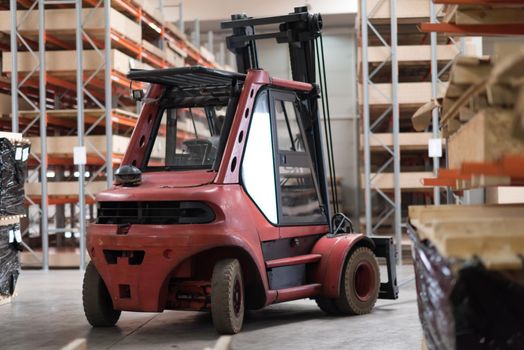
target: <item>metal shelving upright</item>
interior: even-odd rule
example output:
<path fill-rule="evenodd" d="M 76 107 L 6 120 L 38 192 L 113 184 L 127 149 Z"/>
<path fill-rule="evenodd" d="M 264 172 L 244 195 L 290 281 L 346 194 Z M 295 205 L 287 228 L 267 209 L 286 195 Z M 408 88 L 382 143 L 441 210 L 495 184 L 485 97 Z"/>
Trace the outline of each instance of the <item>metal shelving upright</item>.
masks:
<path fill-rule="evenodd" d="M 360 5 L 361 26 L 362 70 L 362 103 L 364 158 L 364 179 L 365 205 L 365 223 L 367 235 L 374 235 L 383 223 L 393 215 L 394 220 L 393 231 L 397 248 L 397 256 L 399 265 L 402 257 L 401 232 L 401 203 L 400 170 L 399 123 L 398 85 L 397 34 L 397 17 L 396 13 L 397 5 L 397 0 L 381 0 L 368 12 L 367 6 L 368 0 L 361 0 Z M 393 148 L 381 143 L 381 145 L 390 157 L 377 169 L 373 176 L 371 172 L 371 150 L 370 143 L 374 135 L 374 131 L 391 113 L 393 121 Z M 369 18 L 385 1 L 389 1 L 390 11 L 390 38 L 389 43 L 379 32 Z M 368 54 L 369 30 L 374 34 L 389 54 L 388 60 L 384 61 L 369 72 Z M 378 119 L 372 122 L 370 118 L 370 108 L 369 97 L 370 89 L 374 89 L 381 95 L 390 102 L 388 106 Z M 391 97 L 384 96 L 375 86 L 373 79 L 389 62 L 391 66 Z M 374 184 L 374 180 L 388 168 L 393 164 L 393 180 L 394 184 L 393 199 Z M 383 198 L 387 206 L 379 216 L 379 221 L 373 225 L 372 216 L 372 203 L 375 196 Z"/>

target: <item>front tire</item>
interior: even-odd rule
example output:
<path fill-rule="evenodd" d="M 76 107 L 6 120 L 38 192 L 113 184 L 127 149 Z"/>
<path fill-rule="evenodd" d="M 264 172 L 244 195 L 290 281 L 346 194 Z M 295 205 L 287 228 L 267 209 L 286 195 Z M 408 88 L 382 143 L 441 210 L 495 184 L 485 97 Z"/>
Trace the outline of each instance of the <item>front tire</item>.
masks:
<path fill-rule="evenodd" d="M 86 317 L 89 323 L 94 327 L 111 327 L 116 324 L 121 314 L 121 310 L 114 310 L 111 297 L 104 282 L 93 263 L 89 261 L 84 275 L 82 295 L 84 311 Z"/>
<path fill-rule="evenodd" d="M 237 259 L 224 259 L 215 264 L 212 277 L 211 308 L 213 323 L 218 333 L 223 334 L 237 334 L 241 329 L 243 324 L 244 312 L 244 288 L 240 263 Z"/>
<path fill-rule="evenodd" d="M 336 298 L 332 298 L 318 297 L 316 300 L 319 307 L 328 314 L 333 315 L 358 315 L 370 313 L 374 306 L 378 297 L 380 286 L 380 273 L 378 264 L 374 254 L 369 248 L 361 247 L 354 250 L 348 258 L 344 266 L 340 289 L 340 295 Z"/>

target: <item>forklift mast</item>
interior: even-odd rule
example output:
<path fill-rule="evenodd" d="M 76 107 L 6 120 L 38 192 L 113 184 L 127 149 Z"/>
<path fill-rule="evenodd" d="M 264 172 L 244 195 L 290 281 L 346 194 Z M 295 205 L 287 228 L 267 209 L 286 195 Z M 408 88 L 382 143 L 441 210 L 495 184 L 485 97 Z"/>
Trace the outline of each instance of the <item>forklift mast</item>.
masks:
<path fill-rule="evenodd" d="M 306 7 L 296 7 L 293 13 L 287 15 L 261 18 L 250 18 L 245 14 L 236 14 L 231 16 L 231 21 L 222 23 L 222 29 L 228 28 L 233 29 L 233 34 L 226 39 L 228 49 L 236 55 L 237 68 L 240 73 L 246 73 L 250 69 L 259 69 L 256 41 L 264 39 L 275 39 L 279 43 L 287 43 L 289 47 L 290 59 L 293 80 L 312 84 L 316 84 L 315 49 L 315 40 L 321 35 L 322 21 L 320 14 L 309 14 Z M 279 24 L 279 31 L 275 32 L 256 34 L 255 26 L 269 25 L 272 24 Z"/>
<path fill-rule="evenodd" d="M 236 14 L 231 16 L 231 21 L 221 23 L 222 29 L 232 29 L 233 34 L 226 38 L 227 48 L 236 55 L 237 70 L 241 73 L 246 73 L 251 69 L 260 69 L 259 65 L 256 41 L 266 39 L 276 39 L 277 43 L 288 44 L 291 69 L 293 80 L 308 83 L 314 85 L 314 92 L 309 96 L 303 99 L 303 108 L 307 109 L 308 120 L 302 119 L 309 148 L 312 154 L 318 187 L 321 194 L 323 209 L 329 223 L 333 214 L 338 211 L 338 200 L 336 196 L 336 188 L 329 116 L 329 112 L 324 109 L 325 139 L 328 147 L 327 151 L 333 208 L 334 213 L 329 208 L 328 186 L 326 182 L 326 171 L 324 163 L 323 143 L 319 115 L 318 99 L 324 91 L 317 82 L 316 69 L 316 58 L 320 59 L 316 47 L 316 39 L 321 38 L 322 20 L 321 14 L 310 14 L 306 7 L 296 7 L 293 13 L 286 15 L 261 18 L 252 18 L 244 14 Z M 278 31 L 256 34 L 256 26 L 274 25 L 278 24 Z"/>

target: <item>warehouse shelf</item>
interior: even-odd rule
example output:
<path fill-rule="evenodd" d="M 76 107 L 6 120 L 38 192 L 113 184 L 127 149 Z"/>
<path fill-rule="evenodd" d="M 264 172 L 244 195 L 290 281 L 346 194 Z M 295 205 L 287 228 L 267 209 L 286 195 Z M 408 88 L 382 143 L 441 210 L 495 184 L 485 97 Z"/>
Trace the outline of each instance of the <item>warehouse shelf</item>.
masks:
<path fill-rule="evenodd" d="M 465 36 L 478 35 L 524 35 L 524 5 L 522 1 L 508 0 L 503 1 L 489 0 L 434 0 L 435 3 L 445 4 L 445 14 L 443 23 L 422 23 L 420 26 L 422 32 L 436 32 L 453 34 Z"/>
<path fill-rule="evenodd" d="M 167 21 L 157 7 L 160 1 L 106 0 L 101 1 L 89 0 L 68 4 L 46 3 L 43 15 L 46 21 L 45 30 L 39 22 L 39 6 L 33 6 L 34 0 L 18 1 L 16 30 L 11 22 L 9 11 L 0 11 L 0 50 L 2 54 L 2 75 L 0 79 L 0 93 L 11 93 L 12 81 L 16 79 L 19 87 L 13 92 L 20 95 L 18 108 L 1 110 L 0 127 L 5 130 L 10 129 L 23 131 L 24 135 L 32 137 L 33 145 L 28 164 L 30 183 L 28 184 L 26 201 L 28 205 L 38 204 L 42 210 L 30 210 L 29 226 L 23 229 L 32 233 L 41 232 L 43 247 L 42 263 L 45 269 L 48 265 L 48 246 L 44 241 L 48 225 L 58 227 L 68 220 L 79 223 L 80 239 L 80 250 L 84 252 L 85 221 L 77 219 L 84 216 L 88 207 L 93 211 L 94 195 L 112 183 L 112 169 L 120 164 L 131 134 L 137 122 L 137 103 L 129 97 L 130 82 L 126 75 L 130 68 L 144 69 L 174 67 L 197 64 L 209 67 L 218 67 L 211 53 L 190 43 L 184 33 Z M 65 213 L 63 206 L 78 204 L 81 209 L 68 219 L 48 214 L 49 206 L 58 206 L 51 211 Z M 86 165 L 79 166 L 74 164 L 73 150 L 74 146 L 86 146 Z M 16 52 L 10 52 L 9 35 L 17 39 Z M 77 171 L 89 174 L 89 178 L 70 176 Z M 179 139 L 191 138 L 191 133 L 179 132 Z M 135 83 L 133 88 L 145 88 L 147 84 Z M 80 97 L 84 108 L 76 109 Z M 5 115 L 11 115 L 14 121 L 9 120 Z M 80 260 L 84 264 L 85 253 Z M 23 103 L 29 99 L 33 104 Z M 106 47 L 111 48 L 106 56 Z M 81 56 L 81 67 L 77 58 Z M 166 131 L 161 127 L 160 135 Z M 39 63 L 45 59 L 45 66 Z M 81 19 L 77 22 L 77 12 Z M 14 62 L 17 69 L 13 72 Z M 77 71 L 83 72 L 77 77 Z"/>

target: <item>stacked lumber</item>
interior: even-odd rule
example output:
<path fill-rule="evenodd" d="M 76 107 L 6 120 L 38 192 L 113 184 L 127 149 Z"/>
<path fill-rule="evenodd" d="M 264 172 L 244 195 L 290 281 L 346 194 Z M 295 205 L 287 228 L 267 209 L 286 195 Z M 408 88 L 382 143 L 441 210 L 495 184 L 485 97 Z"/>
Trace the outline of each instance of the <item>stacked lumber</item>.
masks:
<path fill-rule="evenodd" d="M 524 322 L 524 314 L 520 306 L 524 293 L 524 230 L 524 206 L 520 205 L 468 206 L 446 205 L 444 206 L 413 206 L 409 208 L 410 225 L 409 232 L 415 245 L 414 254 L 417 289 L 419 293 L 419 313 L 427 343 L 429 349 L 467 349 L 478 348 L 479 344 L 486 343 L 494 348 L 521 349 L 524 345 L 524 337 L 521 326 Z"/>
<path fill-rule="evenodd" d="M 449 85 L 441 103 L 441 128 L 443 136 L 447 138 L 447 146 L 449 170 L 443 169 L 439 175 L 440 180 L 446 181 L 446 185 L 460 189 L 494 186 L 524 185 L 524 71 L 524 52 L 515 49 L 511 55 L 504 49 L 504 55 L 500 51 L 495 54 L 496 59 L 486 58 L 460 57 L 455 61 L 451 72 Z M 428 110 L 414 114 L 413 123 L 419 126 L 425 123 L 421 120 L 429 118 Z M 438 178 L 434 182 L 430 179 L 425 182 L 430 185 L 439 182 Z"/>

